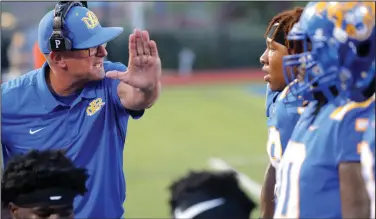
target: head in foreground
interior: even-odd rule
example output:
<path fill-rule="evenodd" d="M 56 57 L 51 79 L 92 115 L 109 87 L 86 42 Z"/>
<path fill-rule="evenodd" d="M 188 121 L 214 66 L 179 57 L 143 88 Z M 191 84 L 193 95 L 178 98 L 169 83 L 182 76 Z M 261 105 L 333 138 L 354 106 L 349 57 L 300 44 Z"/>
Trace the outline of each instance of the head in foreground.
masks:
<path fill-rule="evenodd" d="M 300 7 L 296 7 L 296 8 L 282 12 L 274 17 L 270 22 L 267 28 L 265 33 L 266 43 L 266 49 L 260 58 L 260 61 L 263 66 L 262 70 L 268 74 L 264 78 L 265 81 L 269 83 L 270 89 L 273 91 L 282 91 L 286 87 L 286 83 L 283 74 L 283 56 L 290 54 L 294 54 L 303 52 L 301 46 L 299 42 L 291 42 L 287 40 L 287 35 L 292 28 L 294 24 L 298 22 L 303 10 L 304 9 Z"/>
<path fill-rule="evenodd" d="M 288 36 L 288 40 L 299 40 L 312 43 L 312 50 L 310 51 L 304 47 L 304 53 L 293 56 L 286 56 L 284 64 L 292 68 L 297 68 L 304 74 L 302 82 L 296 85 L 299 94 L 307 98 L 318 96 L 322 96 L 328 101 L 334 100 L 339 95 L 349 98 L 355 101 L 362 101 L 370 97 L 374 93 L 375 71 L 375 54 L 376 46 L 375 23 L 375 2 L 310 2 L 305 8 L 299 22 L 295 24 Z"/>
<path fill-rule="evenodd" d="M 177 219 L 189 218 L 192 219 L 226 219 L 230 218 L 243 219 L 248 219 L 252 211 L 256 206 L 256 205 L 245 193 L 240 187 L 235 172 L 211 172 L 203 171 L 201 172 L 190 172 L 185 176 L 174 182 L 169 186 L 171 196 L 169 201 L 172 218 Z"/>
<path fill-rule="evenodd" d="M 83 195 L 87 190 L 85 184 L 88 178 L 87 169 L 77 168 L 72 161 L 66 157 L 62 151 L 33 151 L 26 154 L 16 156 L 11 160 L 8 163 L 3 174 L 1 185 L 1 199 L 4 207 L 8 207 L 11 215 L 13 219 L 34 218 L 74 218 L 73 207 L 74 198 L 79 195 Z"/>

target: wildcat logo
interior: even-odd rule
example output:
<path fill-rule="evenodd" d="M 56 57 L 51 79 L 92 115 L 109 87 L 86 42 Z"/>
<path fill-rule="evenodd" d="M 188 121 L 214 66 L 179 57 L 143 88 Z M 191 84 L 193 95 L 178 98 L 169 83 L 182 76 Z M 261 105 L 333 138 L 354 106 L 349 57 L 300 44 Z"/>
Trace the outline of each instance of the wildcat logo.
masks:
<path fill-rule="evenodd" d="M 96 99 L 91 102 L 90 103 L 86 110 L 87 115 L 90 116 L 94 115 L 97 112 L 101 109 L 104 104 L 105 106 L 105 102 L 103 102 L 101 98 L 98 98 Z"/>
<path fill-rule="evenodd" d="M 94 29 L 97 25 L 98 27 L 99 23 L 98 19 L 95 14 L 91 11 L 90 11 L 86 13 L 87 17 L 82 18 L 82 20 L 86 25 L 88 29 Z"/>

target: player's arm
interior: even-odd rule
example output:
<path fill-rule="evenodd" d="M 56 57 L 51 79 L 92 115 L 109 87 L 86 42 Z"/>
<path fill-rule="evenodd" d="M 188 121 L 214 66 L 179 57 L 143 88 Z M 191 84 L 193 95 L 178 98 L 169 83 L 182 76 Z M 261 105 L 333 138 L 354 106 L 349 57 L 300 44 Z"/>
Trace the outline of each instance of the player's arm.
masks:
<path fill-rule="evenodd" d="M 370 218 L 370 204 L 368 194 L 365 187 L 364 181 L 362 177 L 361 170 L 361 164 L 358 162 L 342 162 L 339 166 L 340 189 L 342 208 L 342 218 Z"/>
<path fill-rule="evenodd" d="M 275 203 L 274 202 L 274 192 L 276 180 L 276 172 L 274 167 L 273 167 L 270 162 L 267 167 L 261 192 L 260 203 L 260 217 L 264 219 L 271 218 L 273 218 L 274 212 Z"/>
<path fill-rule="evenodd" d="M 370 214 L 370 206 L 369 199 L 362 174 L 359 151 L 358 146 L 362 139 L 364 131 L 364 125 L 367 120 L 363 119 L 362 112 L 356 108 L 363 108 L 362 104 L 354 103 L 350 103 L 348 107 L 344 107 L 342 112 L 338 113 L 343 115 L 343 118 L 336 116 L 331 117 L 336 118 L 339 122 L 339 132 L 337 138 L 337 144 L 335 145 L 337 158 L 339 176 L 342 216 L 344 218 L 369 218 Z M 353 111 L 346 112 L 345 110 L 353 108 Z"/>

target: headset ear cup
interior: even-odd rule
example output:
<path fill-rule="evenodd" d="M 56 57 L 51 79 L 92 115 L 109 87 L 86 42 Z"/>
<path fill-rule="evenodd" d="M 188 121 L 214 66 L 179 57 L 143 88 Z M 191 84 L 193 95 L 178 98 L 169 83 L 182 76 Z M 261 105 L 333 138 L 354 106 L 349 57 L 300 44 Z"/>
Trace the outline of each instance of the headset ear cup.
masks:
<path fill-rule="evenodd" d="M 66 37 L 64 38 L 65 44 L 65 50 L 68 51 L 72 49 L 72 45 L 71 41 L 67 38 Z"/>
<path fill-rule="evenodd" d="M 69 1 L 59 1 L 55 7 L 54 16 L 53 28 L 53 32 L 49 40 L 48 47 L 50 51 L 67 51 L 71 50 L 73 46 L 71 40 L 66 37 L 65 37 L 63 32 L 64 26 L 64 20 L 71 7 L 78 6 L 83 7 L 87 6 L 87 2 Z M 54 20 L 57 19 L 57 21 Z"/>

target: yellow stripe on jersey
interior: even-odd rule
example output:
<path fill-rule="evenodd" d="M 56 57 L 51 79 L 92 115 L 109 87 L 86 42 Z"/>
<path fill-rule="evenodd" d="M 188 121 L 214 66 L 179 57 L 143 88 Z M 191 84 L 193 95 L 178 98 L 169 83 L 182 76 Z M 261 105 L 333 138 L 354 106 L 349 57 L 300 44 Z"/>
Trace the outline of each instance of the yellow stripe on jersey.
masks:
<path fill-rule="evenodd" d="M 375 95 L 373 95 L 373 96 L 366 100 L 367 101 L 359 102 L 353 102 L 353 101 L 348 103 L 343 106 L 341 106 L 334 110 L 334 111 L 330 116 L 331 119 L 336 120 L 342 120 L 345 115 L 349 112 L 354 109 L 361 108 L 366 108 L 375 101 Z"/>
<path fill-rule="evenodd" d="M 295 84 L 296 82 L 297 84 L 297 79 L 295 79 L 295 80 L 290 83 L 290 84 L 285 87 L 279 96 L 280 101 L 281 100 L 285 98 L 286 98 L 286 97 L 290 90 L 291 85 Z"/>

